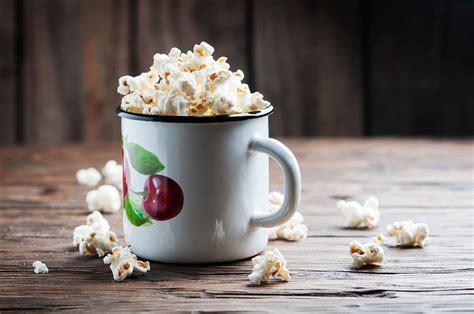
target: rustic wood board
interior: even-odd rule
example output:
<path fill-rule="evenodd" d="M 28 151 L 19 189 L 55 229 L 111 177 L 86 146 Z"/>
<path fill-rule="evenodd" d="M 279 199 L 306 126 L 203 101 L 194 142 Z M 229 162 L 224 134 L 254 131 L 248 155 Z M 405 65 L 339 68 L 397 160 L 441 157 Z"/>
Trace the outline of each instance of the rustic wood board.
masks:
<path fill-rule="evenodd" d="M 137 48 L 136 54 L 138 69 L 134 69 L 138 73 L 148 71 L 153 62 L 153 54 L 158 53 L 168 53 L 171 48 L 178 47 L 184 52 L 192 50 L 194 45 L 204 40 L 214 46 L 216 59 L 221 56 L 226 56 L 233 70 L 242 69 L 246 74 L 248 69 L 246 48 L 246 0 L 172 0 L 160 1 L 140 0 L 137 4 L 137 34 L 130 34 L 135 37 Z"/>
<path fill-rule="evenodd" d="M 17 45 L 17 27 L 15 9 L 15 4 L 14 0 L 0 0 L 0 39 L 1 43 L 0 56 L 0 95 L 2 95 L 0 105 L 0 143 L 9 144 L 16 143 L 18 139 L 17 128 L 17 115 L 18 111 L 17 102 L 17 78 L 18 74 L 17 61 L 18 56 Z"/>
<path fill-rule="evenodd" d="M 474 3 L 469 1 L 386 1 L 382 2 L 371 0 L 369 6 L 370 10 L 366 11 L 368 22 L 368 70 L 370 92 L 368 96 L 368 108 L 369 133 L 381 135 L 393 134 L 446 135 L 454 136 L 474 133 L 474 125 L 472 121 L 474 115 L 474 108 L 471 104 L 473 100 L 470 83 L 474 78 L 474 71 L 465 71 L 473 64 L 472 53 L 474 46 L 473 41 L 468 39 L 474 37 Z"/>
<path fill-rule="evenodd" d="M 128 4 L 127 0 L 87 1 L 74 0 L 68 1 L 46 0 L 33 1 L 25 0 L 22 14 L 24 18 L 24 33 L 22 38 L 25 56 L 23 70 L 22 92 L 24 97 L 24 124 L 25 142 L 65 142 L 85 140 L 90 142 L 111 139 L 119 132 L 120 124 L 112 113 L 120 103 L 120 96 L 115 92 L 119 77 L 129 72 L 128 37 Z"/>
<path fill-rule="evenodd" d="M 284 141 L 297 155 L 303 174 L 303 196 L 301 209 L 309 229 L 309 238 L 295 243 L 272 241 L 268 247 L 278 247 L 287 258 L 293 279 L 287 283 L 276 281 L 261 287 L 248 286 L 247 276 L 251 268 L 250 260 L 222 264 L 185 266 L 151 263 L 152 271 L 144 276 L 133 277 L 121 283 L 113 282 L 109 268 L 98 258 L 81 256 L 70 243 L 73 227 L 83 223 L 86 215 L 84 196 L 88 189 L 76 184 L 74 174 L 76 169 L 88 166 L 100 167 L 109 159 L 120 159 L 119 144 L 10 147 L 0 149 L 0 289 L 0 310 L 73 310 L 118 311 L 155 310 L 311 311 L 347 312 L 352 311 L 473 311 L 474 278 L 473 217 L 473 172 L 474 166 L 473 141 L 404 140 L 390 139 L 358 140 L 308 140 L 293 139 Z M 355 270 L 351 266 L 351 259 L 347 252 L 347 244 L 353 240 L 366 240 L 378 232 L 383 232 L 385 225 L 403 219 L 429 223 L 432 231 L 428 244 L 424 249 L 385 248 L 386 259 L 381 266 Z M 377 196 L 381 202 L 382 224 L 375 230 L 348 230 L 335 208 L 336 201 L 342 198 L 361 199 L 371 195 Z M 33 274 L 31 264 L 35 259 L 48 263 L 51 272 L 46 275 Z M 272 188 L 282 190 L 282 178 L 276 165 L 271 163 Z M 113 214 L 106 217 L 122 239 L 121 214 Z"/>
<path fill-rule="evenodd" d="M 272 132 L 273 136 L 329 135 L 359 135 L 363 133 L 363 90 L 361 52 L 360 8 L 358 2 L 294 0 L 290 5 L 285 0 L 273 1 L 254 1 L 254 39 L 255 89 L 262 93 L 277 109 L 272 120 Z"/>

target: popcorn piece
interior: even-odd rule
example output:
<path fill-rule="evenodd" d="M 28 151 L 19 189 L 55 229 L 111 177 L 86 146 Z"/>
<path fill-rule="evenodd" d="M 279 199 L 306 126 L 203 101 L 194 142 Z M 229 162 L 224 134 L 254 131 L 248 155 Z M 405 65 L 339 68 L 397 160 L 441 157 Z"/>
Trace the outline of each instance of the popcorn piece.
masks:
<path fill-rule="evenodd" d="M 73 243 L 75 246 L 79 246 L 79 251 L 85 255 L 98 255 L 100 257 L 111 251 L 114 246 L 118 245 L 117 237 L 114 232 L 110 231 L 110 225 L 100 212 L 96 211 L 87 216 L 85 225 L 78 226 L 74 230 L 73 239 Z"/>
<path fill-rule="evenodd" d="M 283 203 L 284 199 L 284 195 L 282 193 L 275 191 L 273 191 L 269 193 L 269 201 L 271 204 L 275 204 L 279 206 Z"/>
<path fill-rule="evenodd" d="M 373 196 L 368 198 L 362 206 L 357 202 L 353 201 L 347 202 L 342 200 L 337 203 L 337 207 L 342 213 L 346 219 L 348 223 L 350 228 L 355 228 L 359 226 L 366 226 L 370 229 L 375 228 L 378 224 L 380 217 L 379 208 L 379 203 L 377 199 Z"/>
<path fill-rule="evenodd" d="M 400 222 L 396 222 L 392 225 L 387 225 L 387 232 L 390 237 L 395 237 L 397 241 L 397 245 L 401 246 L 424 247 L 430 230 L 428 225 L 424 223 L 415 223 L 411 221 L 404 221 Z"/>
<path fill-rule="evenodd" d="M 110 231 L 103 233 L 96 232 L 92 231 L 92 232 L 86 234 L 83 238 L 79 245 L 79 250 L 81 254 L 86 255 L 97 255 L 100 257 L 104 256 L 107 253 L 111 252 L 113 248 L 117 246 L 118 244 L 117 236 L 114 232 Z"/>
<path fill-rule="evenodd" d="M 79 183 L 85 185 L 90 186 L 94 186 L 98 184 L 102 177 L 100 173 L 95 169 L 95 168 L 91 167 L 86 169 L 81 169 L 76 172 L 76 178 Z"/>
<path fill-rule="evenodd" d="M 285 239 L 288 241 L 297 241 L 303 238 L 306 238 L 308 230 L 307 226 L 303 224 L 304 218 L 300 212 L 296 212 L 290 220 L 283 224 L 277 227 L 269 228 L 269 240 L 281 239 Z M 283 203 L 284 195 L 278 192 L 274 191 L 269 194 L 269 204 L 268 211 L 273 212 L 279 209 Z"/>
<path fill-rule="evenodd" d="M 104 212 L 117 212 L 121 207 L 121 198 L 118 190 L 114 186 L 110 185 L 101 185 L 98 189 L 88 192 L 86 196 L 86 200 L 87 206 L 90 211 L 98 210 Z"/>
<path fill-rule="evenodd" d="M 75 246 L 79 246 L 80 244 L 88 234 L 89 234 L 95 231 L 94 230 L 91 226 L 87 225 L 80 225 L 75 228 L 73 234 L 73 245 Z"/>
<path fill-rule="evenodd" d="M 383 243 L 385 239 L 383 235 L 379 234 L 366 244 L 361 244 L 360 242 L 356 241 L 351 242 L 349 246 L 349 252 L 353 259 L 353 264 L 355 268 L 359 268 L 365 265 L 369 265 L 383 262 L 384 252 L 380 244 L 384 244 Z"/>
<path fill-rule="evenodd" d="M 87 216 L 85 225 L 77 226 L 74 231 L 73 236 L 73 245 L 78 246 L 84 237 L 88 234 L 94 232 L 105 233 L 110 230 L 110 226 L 108 222 L 102 215 L 99 211 L 95 211 Z"/>
<path fill-rule="evenodd" d="M 252 273 L 248 277 L 251 283 L 255 285 L 259 285 L 263 282 L 267 282 L 271 276 L 276 277 L 280 277 L 284 281 L 289 281 L 291 277 L 290 276 L 289 271 L 286 267 L 286 261 L 280 252 L 276 247 L 273 251 L 267 251 L 262 254 L 253 258 L 252 261 L 253 266 Z"/>
<path fill-rule="evenodd" d="M 110 264 L 110 269 L 112 270 L 114 281 L 122 281 L 134 272 L 145 273 L 150 270 L 150 265 L 148 261 L 144 262 L 137 259 L 136 255 L 132 254 L 129 247 L 123 247 L 117 246 L 112 249 L 112 254 L 109 254 L 103 259 L 105 264 Z"/>
<path fill-rule="evenodd" d="M 34 268 L 34 272 L 37 274 L 46 274 L 50 271 L 49 270 L 46 264 L 40 261 L 34 261 L 32 265 Z"/>
<path fill-rule="evenodd" d="M 263 95 L 257 92 L 251 93 L 247 84 L 243 84 L 244 73 L 240 70 L 232 72 L 225 56 L 215 60 L 213 59 L 214 48 L 205 42 L 201 42 L 190 51 L 183 53 L 177 48 L 172 48 L 168 54 L 155 54 L 153 58 L 153 64 L 150 68 L 150 72 L 144 73 L 138 76 L 124 76 L 119 79 L 118 93 L 123 95 L 121 109 L 131 112 L 145 114 L 176 115 L 207 115 L 234 114 L 259 110 L 271 105 L 263 99 Z"/>
<path fill-rule="evenodd" d="M 112 185 L 118 188 L 118 189 L 122 189 L 122 165 L 113 160 L 109 160 L 105 165 L 101 171 L 105 179 L 105 183 L 108 184 Z"/>

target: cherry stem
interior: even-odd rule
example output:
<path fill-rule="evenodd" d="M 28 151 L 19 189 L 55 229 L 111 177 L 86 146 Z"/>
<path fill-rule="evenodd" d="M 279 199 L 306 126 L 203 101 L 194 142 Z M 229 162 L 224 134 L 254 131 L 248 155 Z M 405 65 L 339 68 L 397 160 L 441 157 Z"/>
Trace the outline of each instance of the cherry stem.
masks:
<path fill-rule="evenodd" d="M 146 198 L 147 194 L 147 192 L 145 191 L 141 192 L 137 192 L 132 190 L 130 190 L 131 192 L 137 195 L 139 195 L 143 197 L 144 198 Z"/>

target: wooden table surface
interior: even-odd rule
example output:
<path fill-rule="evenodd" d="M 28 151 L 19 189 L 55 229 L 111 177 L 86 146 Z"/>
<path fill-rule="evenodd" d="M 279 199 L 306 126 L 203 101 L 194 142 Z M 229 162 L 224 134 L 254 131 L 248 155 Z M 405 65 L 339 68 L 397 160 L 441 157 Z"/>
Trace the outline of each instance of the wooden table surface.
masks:
<path fill-rule="evenodd" d="M 290 282 L 274 282 L 258 287 L 249 286 L 247 276 L 252 268 L 250 260 L 214 265 L 187 266 L 152 263 L 150 272 L 119 283 L 113 281 L 109 267 L 98 258 L 83 256 L 72 245 L 72 229 L 84 223 L 87 212 L 84 200 L 88 188 L 77 185 L 74 174 L 77 169 L 90 166 L 100 167 L 109 159 L 120 159 L 119 144 L 18 147 L 0 148 L 0 310 L 96 310 L 107 311 L 158 310 L 327 311 L 336 312 L 359 311 L 474 311 L 473 186 L 473 141 L 377 139 L 367 140 L 289 139 L 284 141 L 294 152 L 301 165 L 303 184 L 301 211 L 309 228 L 308 238 L 298 242 L 271 241 L 268 248 L 278 247 L 287 259 L 292 278 Z M 353 270 L 347 248 L 352 240 L 364 241 L 379 232 L 384 232 L 386 225 L 398 220 L 411 220 L 428 223 L 432 229 L 427 246 L 422 249 L 405 249 L 385 247 L 385 259 L 382 266 Z M 374 194 L 381 203 L 381 222 L 376 230 L 348 230 L 335 206 L 338 199 L 361 199 Z M 122 241 L 121 213 L 106 216 Z M 272 163 L 272 188 L 282 190 L 282 177 L 276 165 Z M 35 274 L 31 265 L 34 260 L 44 261 L 51 271 L 45 275 Z"/>

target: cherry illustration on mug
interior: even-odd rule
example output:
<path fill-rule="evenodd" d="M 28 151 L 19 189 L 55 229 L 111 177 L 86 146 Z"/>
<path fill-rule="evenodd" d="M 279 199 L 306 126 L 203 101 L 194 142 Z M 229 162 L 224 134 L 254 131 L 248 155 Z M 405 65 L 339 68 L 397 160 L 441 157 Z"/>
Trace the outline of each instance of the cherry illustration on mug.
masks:
<path fill-rule="evenodd" d="M 175 217 L 182 211 L 184 203 L 184 194 L 179 184 L 173 179 L 159 173 L 165 169 L 165 167 L 155 154 L 145 149 L 138 144 L 124 141 L 123 161 L 123 181 L 124 209 L 129 222 L 136 227 L 152 225 L 151 219 L 158 221 L 163 221 L 171 219 Z M 130 171 L 129 164 L 137 172 L 147 177 L 142 191 L 132 191 L 130 188 Z"/>
<path fill-rule="evenodd" d="M 142 201 L 142 206 L 145 213 L 151 218 L 155 220 L 162 221 L 172 219 L 180 213 L 183 207 L 184 200 L 184 196 L 181 188 L 177 182 L 170 178 L 159 174 L 153 174 L 148 177 L 145 183 L 144 191 L 145 195 Z"/>

